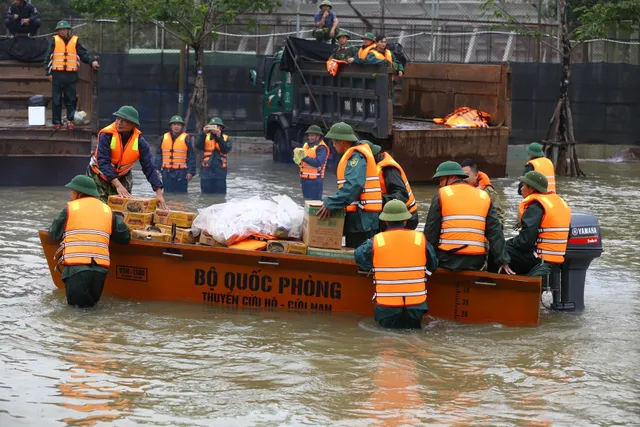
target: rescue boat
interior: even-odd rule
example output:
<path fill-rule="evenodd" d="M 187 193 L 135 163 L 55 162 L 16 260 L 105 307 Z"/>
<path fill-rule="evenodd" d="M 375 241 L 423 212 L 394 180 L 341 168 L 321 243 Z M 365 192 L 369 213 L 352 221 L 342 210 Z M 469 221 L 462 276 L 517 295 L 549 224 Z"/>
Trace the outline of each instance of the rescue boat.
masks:
<path fill-rule="evenodd" d="M 262 251 L 250 251 L 199 245 L 152 242 L 133 240 L 127 245 L 111 244 L 111 265 L 103 293 L 125 299 L 143 301 L 178 301 L 198 304 L 257 310 L 280 310 L 331 313 L 349 313 L 372 317 L 374 310 L 372 299 L 374 288 L 371 273 L 359 271 L 354 261 L 303 255 L 271 253 Z M 439 268 L 430 278 L 427 285 L 429 316 L 466 323 L 497 323 L 516 326 L 533 326 L 539 323 L 541 279 L 537 278 L 480 272 L 453 272 Z M 39 235 L 53 281 L 58 288 L 64 289 L 61 273 L 55 270 L 54 256 L 59 244 L 50 240 L 48 231 L 40 230 Z"/>

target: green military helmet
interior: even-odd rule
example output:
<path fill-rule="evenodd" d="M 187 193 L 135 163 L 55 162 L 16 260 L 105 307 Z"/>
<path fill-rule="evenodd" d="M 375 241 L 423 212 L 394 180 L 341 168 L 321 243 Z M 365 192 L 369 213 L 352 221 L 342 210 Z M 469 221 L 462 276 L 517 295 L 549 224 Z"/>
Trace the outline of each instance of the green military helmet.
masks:
<path fill-rule="evenodd" d="M 138 126 L 140 125 L 139 120 L 139 113 L 134 107 L 130 106 L 121 106 L 117 112 L 113 113 L 114 116 L 119 117 L 126 120 L 131 122 Z"/>
<path fill-rule="evenodd" d="M 224 123 L 222 121 L 219 117 L 214 117 L 209 121 L 208 125 L 216 125 L 220 126 L 225 127 Z"/>
<path fill-rule="evenodd" d="M 370 32 L 366 32 L 362 37 L 363 40 L 366 39 L 370 40 L 375 42 L 375 38 L 374 34 Z"/>
<path fill-rule="evenodd" d="M 532 156 L 537 158 L 538 157 L 544 157 L 545 155 L 543 150 L 543 146 L 540 143 L 536 142 L 532 142 L 527 148 L 527 153 Z"/>
<path fill-rule="evenodd" d="M 519 176 L 518 180 L 528 185 L 539 192 L 544 194 L 548 193 L 548 181 L 545 175 L 540 172 L 536 171 L 529 171 L 523 176 Z"/>
<path fill-rule="evenodd" d="M 325 136 L 325 138 L 334 140 L 343 141 L 357 142 L 358 139 L 354 133 L 352 127 L 346 123 L 340 122 L 333 125 Z"/>
<path fill-rule="evenodd" d="M 350 40 L 350 36 L 349 34 L 346 30 L 342 29 L 340 29 L 336 35 L 336 39 L 340 38 L 338 37 L 346 36 L 348 40 L 349 38 Z"/>
<path fill-rule="evenodd" d="M 87 175 L 76 175 L 67 185 L 66 183 L 65 187 L 78 192 L 84 194 L 95 197 L 100 197 L 97 188 L 95 181 Z"/>
<path fill-rule="evenodd" d="M 58 22 L 55 28 L 56 31 L 62 29 L 72 29 L 72 28 L 68 21 L 64 20 L 62 20 Z"/>
<path fill-rule="evenodd" d="M 169 121 L 169 125 L 173 124 L 174 123 L 178 123 L 183 125 L 185 124 L 183 118 L 179 115 L 175 115 L 171 117 Z"/>
<path fill-rule="evenodd" d="M 311 125 L 307 130 L 305 133 L 306 134 L 315 134 L 323 136 L 324 134 L 319 126 L 315 125 Z"/>
<path fill-rule="evenodd" d="M 363 141 L 370 147 L 374 156 L 378 154 L 382 151 L 382 147 L 371 142 L 367 140 Z"/>
<path fill-rule="evenodd" d="M 397 200 L 391 200 L 385 204 L 384 208 L 382 212 L 379 216 L 380 220 L 388 222 L 397 222 L 406 221 L 412 218 L 412 214 L 408 210 L 404 202 Z"/>
<path fill-rule="evenodd" d="M 319 6 L 320 10 L 323 6 L 329 6 L 332 10 L 332 5 L 331 1 L 327 0 L 323 0 L 320 4 Z"/>
<path fill-rule="evenodd" d="M 459 163 L 452 161 L 447 161 L 440 164 L 437 169 L 436 172 L 432 178 L 433 179 L 446 176 L 457 176 L 463 178 L 468 178 L 468 174 L 463 171 Z"/>

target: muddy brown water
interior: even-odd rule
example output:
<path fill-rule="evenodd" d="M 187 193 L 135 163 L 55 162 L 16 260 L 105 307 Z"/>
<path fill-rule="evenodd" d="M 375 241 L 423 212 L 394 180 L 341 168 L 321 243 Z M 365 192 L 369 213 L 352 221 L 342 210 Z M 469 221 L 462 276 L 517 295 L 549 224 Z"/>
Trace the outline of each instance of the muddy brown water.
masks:
<path fill-rule="evenodd" d="M 497 325 L 465 325 L 429 318 L 421 331 L 392 332 L 379 329 L 371 318 L 348 315 L 307 314 L 288 312 L 247 312 L 177 303 L 140 303 L 104 296 L 97 308 L 83 311 L 66 306 L 63 292 L 54 288 L 35 230 L 47 226 L 69 197 L 65 189 L 27 188 L 0 188 L 0 426 L 205 426 L 382 425 L 583 426 L 640 425 L 640 376 L 637 372 L 640 349 L 640 263 L 637 251 L 640 173 L 639 165 L 587 162 L 583 166 L 589 177 L 581 180 L 558 179 L 560 192 L 574 210 L 596 214 L 601 221 L 605 254 L 593 263 L 586 278 L 586 311 L 580 315 L 542 311 L 540 325 L 534 328 L 510 328 Z M 228 198 L 286 193 L 301 201 L 295 165 L 274 165 L 268 157 L 231 157 Z M 223 199 L 199 195 L 197 177 L 186 196 L 167 198 L 174 206 L 203 207 Z M 511 226 L 519 199 L 514 178 L 494 180 L 509 208 Z M 415 186 L 423 219 L 435 187 Z M 135 171 L 134 194 L 151 195 L 151 190 L 139 171 Z M 509 174 L 516 177 L 523 163 L 510 162 Z M 328 176 L 324 194 L 335 190 L 334 177 Z"/>

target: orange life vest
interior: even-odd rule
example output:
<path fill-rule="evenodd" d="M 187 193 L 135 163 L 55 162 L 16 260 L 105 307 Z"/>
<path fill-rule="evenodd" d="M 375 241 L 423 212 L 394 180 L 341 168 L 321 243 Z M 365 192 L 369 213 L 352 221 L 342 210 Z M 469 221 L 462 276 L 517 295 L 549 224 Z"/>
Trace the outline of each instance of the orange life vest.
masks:
<path fill-rule="evenodd" d="M 451 185 L 439 188 L 439 197 L 441 208 L 442 220 L 439 244 L 438 248 L 443 251 L 447 251 L 462 255 L 482 255 L 486 254 L 485 240 L 486 220 L 491 204 L 490 198 L 486 192 L 468 185 Z"/>
<path fill-rule="evenodd" d="M 410 213 L 416 212 L 418 208 L 413 194 L 409 183 L 405 173 L 401 166 L 392 158 L 392 156 L 385 152 L 386 153 L 382 153 L 384 159 L 377 163 L 377 167 L 381 190 L 383 194 L 387 194 L 386 184 L 384 180 L 383 172 L 383 168 L 388 167 L 393 167 L 397 169 L 400 173 L 404 184 L 409 196 L 408 201 L 405 203 Z"/>
<path fill-rule="evenodd" d="M 327 70 L 330 75 L 335 76 L 336 76 L 339 70 L 339 65 L 342 64 L 348 64 L 348 62 L 343 60 L 339 60 L 334 58 L 329 58 L 326 63 Z"/>
<path fill-rule="evenodd" d="M 209 161 L 214 151 L 218 150 L 220 153 L 222 165 L 220 166 L 223 168 L 227 168 L 227 154 L 221 152 L 220 145 L 216 141 L 216 140 L 212 138 L 210 133 L 207 133 L 205 141 L 203 157 L 202 162 L 202 167 L 210 167 Z M 224 134 L 223 137 L 224 142 L 228 142 L 228 135 Z"/>
<path fill-rule="evenodd" d="M 361 59 L 366 59 L 369 53 L 373 50 L 375 55 L 376 49 L 376 43 L 373 43 L 368 46 L 364 46 L 359 49 L 358 54 L 358 58 Z"/>
<path fill-rule="evenodd" d="M 393 64 L 393 56 L 389 49 L 385 49 L 384 54 L 384 59 L 385 59 L 391 63 Z"/>
<path fill-rule="evenodd" d="M 474 128 L 489 128 L 488 123 L 490 119 L 490 115 L 488 113 L 478 110 L 472 109 L 468 107 L 462 107 L 457 109 L 452 113 L 443 118 L 434 118 L 433 122 L 437 124 L 443 124 L 450 127 L 455 127 L 458 125 L 465 125 Z"/>
<path fill-rule="evenodd" d="M 519 221 L 522 222 L 522 216 L 525 211 L 532 203 L 536 202 L 540 204 L 544 210 L 544 214 L 538 230 L 538 236 L 534 254 L 537 257 L 543 258 L 546 263 L 559 264 L 563 263 L 566 250 L 569 233 L 571 218 L 571 210 L 563 199 L 555 193 L 544 194 L 534 193 L 525 198 L 520 204 L 519 209 Z"/>
<path fill-rule="evenodd" d="M 394 229 L 374 235 L 372 248 L 373 260 L 374 283 L 376 287 L 374 297 L 375 303 L 381 306 L 398 307 L 414 306 L 425 302 L 427 298 L 426 282 L 431 272 L 427 271 L 426 239 L 424 233 L 412 230 Z"/>
<path fill-rule="evenodd" d="M 108 205 L 96 198 L 90 197 L 85 197 L 67 203 L 67 218 L 63 239 L 54 259 L 61 253 L 58 263 L 66 266 L 75 265 L 90 265 L 94 262 L 98 265 L 106 268 L 110 266 L 109 245 L 113 222 L 112 211 Z"/>
<path fill-rule="evenodd" d="M 555 193 L 556 191 L 556 186 L 555 173 L 554 166 L 551 160 L 545 157 L 540 157 L 528 161 L 528 164 L 532 165 L 535 171 L 542 173 L 548 179 L 548 184 L 547 191 Z"/>
<path fill-rule="evenodd" d="M 346 212 L 356 212 L 358 208 L 368 212 L 382 212 L 382 194 L 376 164 L 371 149 L 365 142 L 359 145 L 355 145 L 347 150 L 342 157 L 338 165 L 337 172 L 336 171 L 338 188 L 342 188 L 346 181 L 345 176 L 345 172 L 348 161 L 356 151 L 362 154 L 366 160 L 366 179 L 364 188 L 358 199 L 346 207 Z"/>
<path fill-rule="evenodd" d="M 164 134 L 161 146 L 162 154 L 162 167 L 168 169 L 186 169 L 187 165 L 188 146 L 186 141 L 189 135 L 187 133 L 183 133 L 177 137 L 174 141 L 170 132 Z"/>
<path fill-rule="evenodd" d="M 118 177 L 126 175 L 133 167 L 135 162 L 139 160 L 140 155 L 138 146 L 141 133 L 138 129 L 134 127 L 129 139 L 123 147 L 121 136 L 117 131 L 116 124 L 112 124 L 100 130 L 98 136 L 98 142 L 102 134 L 110 134 L 111 164 Z M 90 165 L 92 170 L 103 179 L 106 180 L 106 178 L 99 169 L 97 160 L 98 154 L 98 146 L 90 159 Z"/>
<path fill-rule="evenodd" d="M 78 39 L 76 35 L 72 36 L 66 44 L 64 39 L 57 35 L 53 35 L 54 43 L 54 49 L 51 56 L 50 65 L 50 69 L 53 71 L 62 71 L 75 72 L 79 69 L 80 61 L 76 47 Z"/>
<path fill-rule="evenodd" d="M 308 164 L 301 160 L 300 167 L 300 178 L 314 180 L 318 178 L 323 179 L 324 177 L 326 166 L 328 159 L 329 149 L 324 141 L 320 140 L 320 142 L 313 147 L 310 147 L 308 143 L 305 143 L 303 147 L 305 157 L 316 158 L 317 154 L 316 149 L 322 145 L 327 151 L 327 156 L 323 164 L 319 167 L 315 167 Z"/>
<path fill-rule="evenodd" d="M 478 171 L 477 175 L 478 181 L 477 189 L 484 190 L 484 188 L 489 187 L 494 188 L 487 174 L 483 173 L 485 172 Z"/>

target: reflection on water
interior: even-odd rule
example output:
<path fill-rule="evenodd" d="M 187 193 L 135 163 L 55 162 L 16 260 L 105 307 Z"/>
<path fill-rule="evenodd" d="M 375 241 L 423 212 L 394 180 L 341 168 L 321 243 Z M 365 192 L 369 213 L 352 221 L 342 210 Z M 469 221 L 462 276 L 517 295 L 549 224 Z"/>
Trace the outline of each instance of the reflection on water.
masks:
<path fill-rule="evenodd" d="M 538 328 L 508 328 L 497 325 L 464 325 L 428 318 L 423 330 L 397 333 L 379 329 L 371 319 L 355 316 L 241 311 L 179 304 L 130 302 L 106 296 L 94 310 L 78 310 L 65 306 L 64 294 L 52 284 L 35 229 L 46 227 L 68 199 L 66 189 L 0 189 L 0 376 L 0 426 L 127 426 L 141 424 L 162 426 L 315 425 L 509 425 L 528 426 L 573 425 L 640 425 L 638 394 L 640 379 L 636 373 L 640 336 L 638 275 L 640 271 L 634 240 L 640 201 L 640 168 L 632 164 L 585 163 L 584 168 L 590 177 L 578 181 L 559 178 L 560 192 L 574 210 L 596 214 L 601 220 L 605 254 L 593 263 L 586 280 L 586 311 L 581 315 L 543 311 Z M 265 157 L 232 158 L 228 199 L 285 193 L 302 202 L 295 166 L 274 164 Z M 515 178 L 523 165 L 519 163 L 509 168 L 510 178 L 494 180 L 510 210 L 509 226 L 514 223 L 518 198 Z M 168 198 L 174 207 L 205 207 L 225 198 L 199 195 L 197 177 L 188 195 Z M 423 219 L 436 187 L 414 185 Z M 140 172 L 135 172 L 135 194 L 153 195 Z M 335 177 L 329 177 L 324 192 L 335 191 Z"/>

